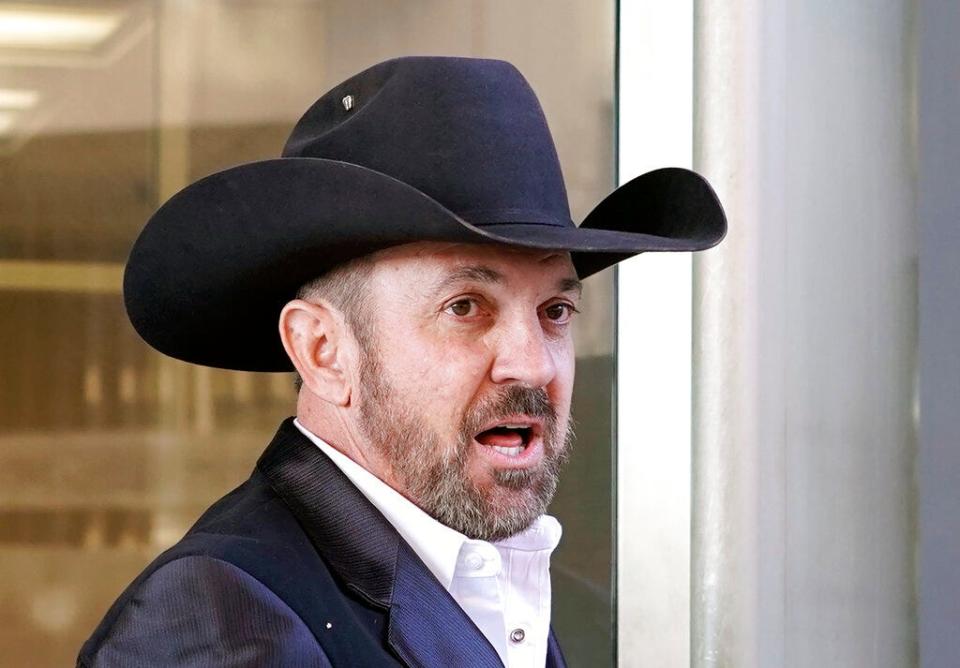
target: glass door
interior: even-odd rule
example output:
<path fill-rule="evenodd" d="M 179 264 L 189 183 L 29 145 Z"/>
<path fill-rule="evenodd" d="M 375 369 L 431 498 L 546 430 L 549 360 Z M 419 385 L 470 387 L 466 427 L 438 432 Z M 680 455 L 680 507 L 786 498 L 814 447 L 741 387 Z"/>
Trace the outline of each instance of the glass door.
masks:
<path fill-rule="evenodd" d="M 177 540 L 209 504 L 244 480 L 281 419 L 296 410 L 292 380 L 287 374 L 253 374 L 194 367 L 157 354 L 138 338 L 124 315 L 120 281 L 129 247 L 151 212 L 177 189 L 213 171 L 238 163 L 277 156 L 298 116 L 327 88 L 370 64 L 397 55 L 427 54 L 496 57 L 514 62 L 538 92 L 559 149 L 575 221 L 613 188 L 614 1 L 566 0 L 562 2 L 329 0 L 74 1 L 0 4 L 0 437 L 0 654 L 12 665 L 67 665 L 119 592 L 154 556 Z M 610 270 L 589 279 L 576 335 L 579 353 L 574 411 L 578 439 L 552 510 L 564 525 L 564 538 L 554 560 L 554 625 L 571 665 L 610 665 L 613 661 L 613 278 Z"/>

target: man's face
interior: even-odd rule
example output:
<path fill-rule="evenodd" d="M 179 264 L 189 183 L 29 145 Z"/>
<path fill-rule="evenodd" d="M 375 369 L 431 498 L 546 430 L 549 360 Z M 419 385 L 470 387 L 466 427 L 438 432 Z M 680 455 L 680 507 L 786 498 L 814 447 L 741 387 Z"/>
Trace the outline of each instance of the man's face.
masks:
<path fill-rule="evenodd" d="M 500 246 L 420 243 L 401 246 L 379 254 L 368 284 L 363 325 L 358 333 L 361 355 L 358 395 L 361 430 L 389 469 L 382 473 L 389 483 L 438 520 L 472 538 L 495 540 L 520 532 L 544 511 L 555 491 L 558 473 L 569 448 L 569 417 L 575 362 L 571 322 L 581 290 L 568 254 L 539 251 L 520 251 Z"/>

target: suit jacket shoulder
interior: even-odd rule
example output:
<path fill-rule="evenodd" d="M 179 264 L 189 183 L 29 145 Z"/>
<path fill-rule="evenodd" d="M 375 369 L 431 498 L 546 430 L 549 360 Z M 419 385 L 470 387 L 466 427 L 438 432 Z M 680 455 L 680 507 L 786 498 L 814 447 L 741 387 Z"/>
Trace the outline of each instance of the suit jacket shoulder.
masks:
<path fill-rule="evenodd" d="M 265 475 L 256 469 L 249 480 L 207 510 L 183 539 L 152 562 L 119 597 L 80 652 L 79 666 L 133 666 L 332 665 L 323 647 L 330 646 L 334 657 L 361 657 L 378 662 L 369 665 L 389 665 L 397 662 L 384 648 L 386 613 L 344 590 L 322 560 L 291 510 L 271 487 Z"/>
<path fill-rule="evenodd" d="M 77 663 L 83 666 L 152 666 L 169 665 L 192 666 L 331 666 L 329 660 L 301 618 L 264 585 L 233 564 L 205 556 L 186 556 L 169 561 L 152 572 L 128 598 L 99 644 L 85 649 Z"/>

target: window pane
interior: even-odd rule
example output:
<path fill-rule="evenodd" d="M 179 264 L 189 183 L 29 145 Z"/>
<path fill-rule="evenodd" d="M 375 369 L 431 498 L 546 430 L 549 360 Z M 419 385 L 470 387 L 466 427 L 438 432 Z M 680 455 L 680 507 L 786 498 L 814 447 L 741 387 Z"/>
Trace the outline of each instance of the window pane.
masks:
<path fill-rule="evenodd" d="M 95 2 L 49 5 L 82 27 L 71 34 L 16 41 L 0 30 L 0 376 L 0 620 L 0 653 L 14 665 L 67 665 L 115 597 L 151 558 L 178 539 L 207 505 L 245 479 L 280 420 L 296 409 L 289 375 L 228 372 L 187 365 L 157 354 L 138 338 L 125 317 L 120 289 L 123 264 L 133 240 L 152 211 L 174 191 L 205 174 L 241 162 L 277 156 L 292 125 L 324 90 L 374 62 L 405 53 L 503 57 L 518 66 L 539 94 L 558 146 L 575 220 L 580 220 L 613 186 L 614 3 L 589 0 L 527 2 L 426 0 L 415 3 L 345 0 L 287 2 L 207 0 L 200 2 Z M 574 402 L 578 441 L 553 509 L 565 527 L 554 563 L 554 626 L 572 665 L 605 665 L 612 662 L 612 271 L 589 278 L 578 328 L 578 381 Z M 0 3 L 0 12 L 27 12 L 26 5 Z"/>

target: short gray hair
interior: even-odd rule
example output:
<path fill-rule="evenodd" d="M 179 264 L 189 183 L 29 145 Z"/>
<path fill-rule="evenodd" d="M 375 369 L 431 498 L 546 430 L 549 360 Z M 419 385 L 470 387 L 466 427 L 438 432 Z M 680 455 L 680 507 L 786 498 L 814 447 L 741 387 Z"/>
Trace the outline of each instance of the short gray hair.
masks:
<path fill-rule="evenodd" d="M 342 312 L 348 325 L 356 336 L 361 340 L 365 329 L 365 317 L 368 295 L 367 284 L 375 263 L 368 254 L 336 266 L 332 269 L 304 284 L 297 291 L 296 298 L 311 302 L 318 300 L 324 300 Z M 294 371 L 294 387 L 298 393 L 304 383 L 299 373 Z"/>

